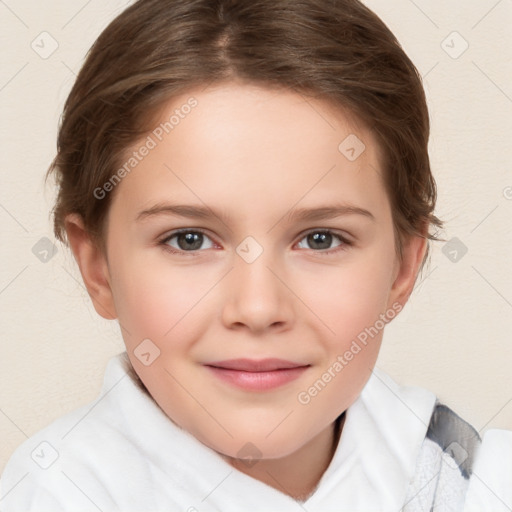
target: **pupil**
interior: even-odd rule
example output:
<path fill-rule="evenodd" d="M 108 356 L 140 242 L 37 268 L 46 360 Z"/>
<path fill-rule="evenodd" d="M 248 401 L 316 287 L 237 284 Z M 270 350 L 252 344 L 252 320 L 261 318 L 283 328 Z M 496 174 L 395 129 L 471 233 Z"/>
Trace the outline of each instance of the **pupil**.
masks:
<path fill-rule="evenodd" d="M 202 241 L 202 234 L 198 233 L 188 233 L 184 234 L 180 234 L 178 237 L 178 244 L 180 248 L 184 250 L 191 249 L 197 249 L 201 247 Z M 187 241 L 182 244 L 183 237 Z"/>
<path fill-rule="evenodd" d="M 308 241 L 313 248 L 321 249 L 325 249 L 330 247 L 331 243 L 332 235 L 328 233 L 315 233 L 309 235 L 309 239 Z M 322 247 L 322 243 L 324 244 Z"/>

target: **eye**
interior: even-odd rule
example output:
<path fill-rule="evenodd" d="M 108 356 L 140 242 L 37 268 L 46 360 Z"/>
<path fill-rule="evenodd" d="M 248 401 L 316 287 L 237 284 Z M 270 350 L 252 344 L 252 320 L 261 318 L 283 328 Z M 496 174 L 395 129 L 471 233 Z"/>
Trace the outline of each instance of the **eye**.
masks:
<path fill-rule="evenodd" d="M 201 248 L 206 249 L 214 248 L 214 244 L 209 236 L 203 231 L 199 229 L 182 229 L 173 232 L 157 243 L 173 254 L 177 254 L 184 255 L 186 252 L 193 256 L 202 251 Z M 313 251 L 321 255 L 330 255 L 346 249 L 353 244 L 343 236 L 330 230 L 317 230 L 308 232 L 297 244 L 302 248 L 304 239 Z M 332 244 L 337 239 L 339 242 L 334 249 L 329 249 Z M 205 248 L 203 245 L 206 239 L 210 241 Z"/>
<path fill-rule="evenodd" d="M 311 249 L 319 249 L 314 252 L 316 252 L 322 255 L 328 255 L 342 250 L 346 250 L 347 247 L 351 245 L 351 242 L 344 237 L 329 230 L 318 230 L 314 231 L 311 231 L 304 236 L 299 243 L 299 246 L 305 239 L 307 244 L 309 244 Z M 334 239 L 338 239 L 340 242 L 335 249 L 328 250 Z"/>
<path fill-rule="evenodd" d="M 171 253 L 197 252 L 203 245 L 205 238 L 211 240 L 204 231 L 199 230 L 183 229 L 172 233 L 158 243 Z M 170 242 L 174 239 L 176 240 L 177 247 Z M 212 248 L 214 244 L 210 244 L 210 246 L 205 248 Z"/>

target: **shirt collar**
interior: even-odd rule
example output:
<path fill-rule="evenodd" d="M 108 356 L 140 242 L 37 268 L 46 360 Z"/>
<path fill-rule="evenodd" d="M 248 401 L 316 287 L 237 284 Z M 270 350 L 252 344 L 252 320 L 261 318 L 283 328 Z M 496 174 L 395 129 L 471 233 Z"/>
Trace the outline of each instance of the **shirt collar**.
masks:
<path fill-rule="evenodd" d="M 145 458 L 166 475 L 183 493 L 184 510 L 196 503 L 200 510 L 221 510 L 225 512 L 244 510 L 266 510 L 322 512 L 348 510 L 398 510 L 403 506 L 408 484 L 414 473 L 416 462 L 436 400 L 435 395 L 423 388 L 400 386 L 381 369 L 375 368 L 359 397 L 346 412 L 346 419 L 336 451 L 316 489 L 305 502 L 299 502 L 287 495 L 233 468 L 218 454 L 170 420 L 151 397 L 132 369 L 127 354 L 123 353 L 111 360 L 107 368 L 103 385 L 104 394 L 118 382 L 120 389 L 111 396 L 111 407 L 120 409 L 119 415 L 111 414 L 111 418 L 119 417 L 129 437 L 139 444 Z"/>

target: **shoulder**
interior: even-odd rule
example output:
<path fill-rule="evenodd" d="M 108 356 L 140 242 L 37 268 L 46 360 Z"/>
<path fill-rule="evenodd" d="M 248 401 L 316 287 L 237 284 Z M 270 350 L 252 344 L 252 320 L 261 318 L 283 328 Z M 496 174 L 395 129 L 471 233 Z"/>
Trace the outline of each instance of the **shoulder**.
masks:
<path fill-rule="evenodd" d="M 66 504 L 73 503 L 76 511 L 92 509 L 91 495 L 109 509 L 115 506 L 115 483 L 119 478 L 119 468 L 126 468 L 128 461 L 137 461 L 138 448 L 134 442 L 121 404 L 132 401 L 151 400 L 138 388 L 122 354 L 109 360 L 101 393 L 94 401 L 59 418 L 22 443 L 10 457 L 0 479 L 0 498 L 3 512 L 19 511 L 56 512 L 66 509 Z M 143 470 L 136 468 L 129 472 L 137 473 Z M 141 486 L 144 480 L 143 475 L 133 475 L 141 477 Z"/>
<path fill-rule="evenodd" d="M 67 432 L 72 432 L 73 425 L 78 425 L 81 419 L 85 418 L 95 401 L 63 416 L 27 439 L 16 449 L 7 462 L 0 479 L 0 496 L 3 510 L 7 512 L 14 511 L 61 511 L 67 499 L 73 497 L 72 480 L 73 469 L 77 464 L 79 458 L 81 465 L 88 463 L 83 458 L 94 457 L 95 448 L 88 443 L 84 443 L 83 435 L 79 432 L 72 436 L 66 436 Z"/>
<path fill-rule="evenodd" d="M 512 430 L 490 429 L 483 434 L 481 445 L 477 451 L 467 496 L 465 512 L 474 512 L 487 510 L 495 512 L 512 510 Z"/>
<path fill-rule="evenodd" d="M 427 438 L 436 443 L 442 450 L 445 456 L 452 461 L 452 465 L 458 468 L 462 477 L 470 481 L 470 489 L 477 489 L 476 481 L 488 486 L 492 483 L 512 491 L 512 430 L 488 429 L 483 435 L 446 405 L 438 402 L 433 412 L 427 433 Z M 485 477 L 487 482 L 481 481 Z"/>
<path fill-rule="evenodd" d="M 437 402 L 432 413 L 424 441 L 417 462 L 414 478 L 410 485 L 405 510 L 414 510 L 418 503 L 430 503 L 434 506 L 450 506 L 454 510 L 462 510 L 466 512 L 511 510 L 512 504 L 512 431 L 492 429 L 486 432 L 482 437 L 476 429 L 444 404 Z"/>
<path fill-rule="evenodd" d="M 411 469 L 404 472 L 408 481 L 404 512 L 421 509 L 426 503 L 441 507 L 451 505 L 453 510 L 463 510 L 469 512 L 512 510 L 512 430 L 491 429 L 485 432 L 480 432 L 432 393 L 422 388 L 400 385 L 384 372 L 376 368 L 354 410 L 364 408 L 367 416 L 373 418 L 378 430 L 375 436 L 395 449 L 395 458 L 406 461 Z M 359 420 L 358 429 L 362 428 Z"/>

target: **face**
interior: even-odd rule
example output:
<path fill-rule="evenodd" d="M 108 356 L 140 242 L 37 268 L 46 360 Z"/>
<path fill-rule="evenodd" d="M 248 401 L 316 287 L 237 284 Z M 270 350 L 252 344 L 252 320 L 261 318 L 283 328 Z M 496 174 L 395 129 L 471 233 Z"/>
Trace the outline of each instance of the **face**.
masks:
<path fill-rule="evenodd" d="M 195 90 L 174 99 L 163 110 L 154 130 L 129 150 L 127 160 L 137 151 L 133 167 L 116 187 L 107 224 L 108 285 L 132 365 L 159 406 L 175 422 L 211 448 L 233 458 L 251 446 L 263 458 L 279 458 L 293 453 L 323 433 L 357 398 L 372 372 L 380 346 L 383 326 L 402 308 L 396 281 L 399 272 L 390 205 L 384 188 L 379 149 L 373 135 L 358 123 L 328 105 L 288 91 L 267 89 L 232 82 Z"/>

